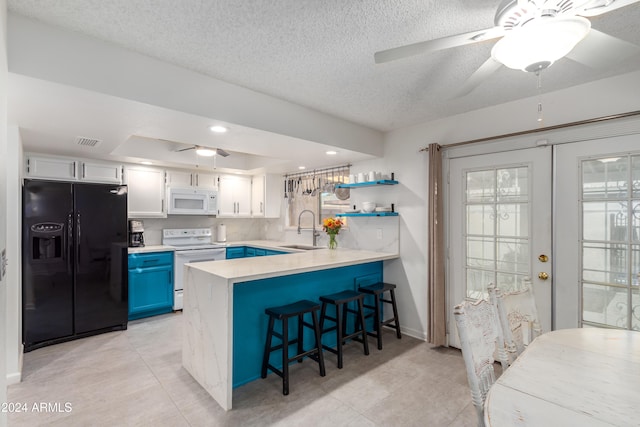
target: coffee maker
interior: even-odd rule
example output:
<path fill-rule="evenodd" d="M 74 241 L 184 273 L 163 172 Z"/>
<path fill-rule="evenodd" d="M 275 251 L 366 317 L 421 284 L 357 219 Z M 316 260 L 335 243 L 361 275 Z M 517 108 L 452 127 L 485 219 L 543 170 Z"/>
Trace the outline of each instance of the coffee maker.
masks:
<path fill-rule="evenodd" d="M 143 222 L 139 220 L 129 220 L 129 247 L 144 247 L 144 236 L 143 238 L 144 229 Z"/>

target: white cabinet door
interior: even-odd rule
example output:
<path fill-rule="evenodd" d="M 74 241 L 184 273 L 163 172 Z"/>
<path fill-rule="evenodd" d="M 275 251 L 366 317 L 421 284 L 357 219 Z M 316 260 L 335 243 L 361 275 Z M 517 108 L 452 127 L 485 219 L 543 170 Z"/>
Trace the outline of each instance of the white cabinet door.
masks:
<path fill-rule="evenodd" d="M 165 197 L 165 171 L 158 169 L 133 166 L 125 169 L 125 182 L 128 186 L 128 216 L 131 218 L 151 218 L 166 217 Z"/>
<path fill-rule="evenodd" d="M 72 159 L 58 158 L 52 158 L 36 156 L 28 156 L 26 162 L 26 176 L 30 178 L 38 178 L 56 180 L 74 181 L 78 179 L 77 167 L 78 165 L 77 161 Z"/>
<path fill-rule="evenodd" d="M 219 183 L 218 206 L 218 217 L 249 217 L 251 214 L 251 178 L 247 176 L 233 175 L 221 175 Z"/>
<path fill-rule="evenodd" d="M 195 186 L 194 178 L 194 174 L 190 172 L 184 171 L 178 171 L 172 170 L 167 172 L 167 185 L 170 187 L 183 188 L 187 188 Z"/>
<path fill-rule="evenodd" d="M 118 164 L 87 162 L 83 162 L 81 169 L 80 179 L 84 181 L 120 184 L 122 181 L 121 173 L 122 169 L 122 165 Z"/>
<path fill-rule="evenodd" d="M 265 203 L 265 175 L 257 175 L 252 177 L 251 202 L 251 213 L 253 217 L 265 217 L 265 211 L 264 207 Z"/>
<path fill-rule="evenodd" d="M 217 176 L 213 174 L 201 173 L 195 174 L 195 184 L 198 188 L 207 189 L 217 189 L 218 185 L 217 180 Z"/>
<path fill-rule="evenodd" d="M 184 188 L 217 189 L 217 176 L 213 174 L 170 170 L 172 171 L 167 171 L 167 187 Z"/>
<path fill-rule="evenodd" d="M 280 217 L 282 201 L 282 192 L 281 177 L 273 174 L 259 175 L 253 176 L 251 196 L 252 196 L 252 217 L 276 218 Z"/>

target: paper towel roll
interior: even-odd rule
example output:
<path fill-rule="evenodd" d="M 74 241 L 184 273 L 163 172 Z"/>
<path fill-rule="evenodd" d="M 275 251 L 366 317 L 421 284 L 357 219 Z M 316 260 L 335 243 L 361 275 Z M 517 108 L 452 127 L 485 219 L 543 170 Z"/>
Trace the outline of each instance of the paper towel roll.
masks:
<path fill-rule="evenodd" d="M 217 228 L 217 241 L 220 242 L 226 242 L 227 239 L 226 234 L 226 226 L 223 224 L 219 224 Z"/>

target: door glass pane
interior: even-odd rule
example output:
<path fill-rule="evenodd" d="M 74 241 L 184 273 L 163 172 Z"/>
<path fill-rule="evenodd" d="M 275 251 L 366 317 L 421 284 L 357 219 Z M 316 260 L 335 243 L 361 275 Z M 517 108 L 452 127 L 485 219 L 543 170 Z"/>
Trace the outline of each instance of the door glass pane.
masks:
<path fill-rule="evenodd" d="M 628 184 L 629 175 L 628 172 L 629 157 L 610 157 L 591 160 L 586 160 L 582 162 L 583 179 L 583 199 L 614 199 L 627 198 Z"/>
<path fill-rule="evenodd" d="M 467 231 L 469 235 L 494 235 L 494 217 L 495 215 L 493 206 L 487 205 L 469 205 L 467 208 Z"/>
<path fill-rule="evenodd" d="M 526 202 L 528 199 L 528 169 L 525 167 L 519 167 L 515 168 L 497 169 L 497 191 L 498 199 L 502 202 L 512 202 L 519 201 Z"/>
<path fill-rule="evenodd" d="M 519 166 L 467 172 L 465 181 L 466 219 L 465 239 L 466 243 L 466 297 L 473 299 L 486 297 L 487 286 L 492 283 L 504 290 L 517 289 L 517 284 L 521 283 L 523 278 L 529 275 L 529 260 L 530 256 L 529 243 L 530 224 L 529 219 L 529 170 L 527 166 Z"/>
<path fill-rule="evenodd" d="M 518 204 L 497 204 L 497 234 L 501 236 L 509 236 L 518 237 L 522 236 L 527 237 L 529 228 L 528 208 L 527 204 L 520 203 Z"/>
<path fill-rule="evenodd" d="M 582 243 L 582 325 L 618 327 L 625 329 L 639 329 L 640 305 L 638 287 L 640 267 L 640 175 L 640 156 L 621 155 L 619 156 L 585 160 L 581 162 L 582 176 Z"/>
<path fill-rule="evenodd" d="M 583 230 L 583 238 L 589 240 L 603 240 L 626 241 L 627 237 L 627 223 L 626 219 L 627 213 L 627 206 L 625 202 L 619 201 L 593 201 L 593 202 L 583 202 L 583 218 L 585 226 Z"/>
<path fill-rule="evenodd" d="M 633 193 L 632 197 L 636 199 L 640 198 L 640 155 L 636 155 L 631 157 L 632 167 L 632 189 Z"/>
<path fill-rule="evenodd" d="M 479 202 L 490 202 L 495 200 L 495 193 L 496 189 L 495 184 L 495 170 L 487 170 L 483 171 L 468 172 L 466 176 L 466 181 L 467 185 L 466 190 L 466 200 L 468 203 Z"/>

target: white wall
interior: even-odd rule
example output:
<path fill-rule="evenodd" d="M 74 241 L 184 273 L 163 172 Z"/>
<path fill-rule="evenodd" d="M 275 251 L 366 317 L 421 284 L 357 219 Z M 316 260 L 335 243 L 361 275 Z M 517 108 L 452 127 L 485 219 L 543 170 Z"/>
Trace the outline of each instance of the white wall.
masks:
<path fill-rule="evenodd" d="M 8 270 L 7 283 L 7 332 L 6 341 L 7 357 L 6 361 L 7 371 L 7 381 L 9 385 L 20 382 L 21 377 L 23 349 L 22 342 L 22 326 L 21 309 L 22 305 L 21 286 L 22 281 L 21 266 L 18 262 L 21 258 L 22 238 L 21 228 L 22 220 L 21 210 L 22 200 L 21 201 L 23 153 L 19 130 L 17 126 L 9 124 L 8 129 L 6 159 L 7 157 L 7 206 L 12 208 L 7 209 L 7 248 L 8 256 L 12 263 L 12 268 Z"/>
<path fill-rule="evenodd" d="M 401 184 L 384 195 L 396 203 L 396 209 L 400 214 L 400 260 L 388 263 L 385 272 L 385 280 L 399 285 L 397 293 L 402 326 L 411 335 L 426 337 L 427 317 L 427 291 L 426 287 L 427 267 L 427 168 L 428 154 L 418 151 L 434 142 L 444 145 L 464 141 L 537 128 L 536 113 L 537 98 L 531 98 L 397 130 L 386 134 L 384 159 L 354 164 L 352 168 L 354 172 L 373 170 L 393 171 Z M 549 126 L 633 111 L 640 111 L 640 71 L 621 76 L 575 87 L 553 93 L 544 94 L 545 126 Z"/>
<path fill-rule="evenodd" d="M 7 154 L 7 60 L 6 15 L 7 11 L 6 0 L 0 0 L 0 254 L 6 247 L 7 213 L 9 209 L 6 198 L 7 178 L 7 167 L 8 163 Z M 0 273 L 0 342 L 2 346 L 0 350 L 0 403 L 7 402 L 6 377 L 6 359 L 7 351 L 4 347 L 7 327 L 6 292 L 8 278 Z M 6 413 L 0 410 L 0 426 L 7 425 Z M 7 267 L 13 269 L 16 265 L 12 264 Z M 0 262 L 0 269 L 3 267 Z"/>

